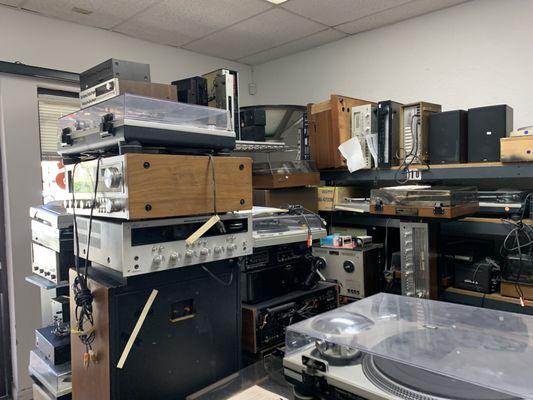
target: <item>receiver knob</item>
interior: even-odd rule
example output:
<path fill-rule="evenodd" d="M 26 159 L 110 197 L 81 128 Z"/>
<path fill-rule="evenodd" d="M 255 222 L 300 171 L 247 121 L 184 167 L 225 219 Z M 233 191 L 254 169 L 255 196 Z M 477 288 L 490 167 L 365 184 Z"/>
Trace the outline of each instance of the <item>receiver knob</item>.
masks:
<path fill-rule="evenodd" d="M 232 243 L 233 244 L 228 244 L 226 248 L 228 252 L 234 252 L 232 251 L 236 250 L 237 245 L 236 247 L 236 245 Z"/>
<path fill-rule="evenodd" d="M 206 248 L 202 248 L 200 251 L 200 256 L 203 257 L 207 257 L 208 253 L 209 255 L 209 250 Z"/>
<path fill-rule="evenodd" d="M 106 188 L 111 189 L 118 188 L 120 185 L 122 180 L 122 176 L 120 171 L 118 168 L 114 167 L 109 167 L 104 170 L 104 184 Z"/>
<path fill-rule="evenodd" d="M 173 265 L 176 264 L 176 263 L 178 259 L 178 253 L 174 252 L 170 254 L 169 259 L 169 263 Z"/>
<path fill-rule="evenodd" d="M 189 250 L 188 250 L 186 251 L 185 252 L 185 257 L 189 259 L 193 257 L 193 251 Z"/>
<path fill-rule="evenodd" d="M 353 273 L 355 269 L 355 266 L 353 262 L 349 260 L 346 260 L 343 264 L 343 266 L 344 270 L 348 273 Z"/>
<path fill-rule="evenodd" d="M 153 265 L 157 267 L 161 265 L 164 260 L 164 257 L 162 255 L 158 255 L 154 257 L 152 261 Z"/>
<path fill-rule="evenodd" d="M 222 248 L 221 246 L 215 246 L 213 250 L 215 255 L 217 255 L 217 256 L 221 254 L 223 249 Z"/>

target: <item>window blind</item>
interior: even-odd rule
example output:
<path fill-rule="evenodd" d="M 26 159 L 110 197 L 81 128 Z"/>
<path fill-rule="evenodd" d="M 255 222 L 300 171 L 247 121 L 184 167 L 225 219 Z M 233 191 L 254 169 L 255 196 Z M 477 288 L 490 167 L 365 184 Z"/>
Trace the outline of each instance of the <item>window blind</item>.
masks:
<path fill-rule="evenodd" d="M 38 101 L 39 119 L 40 139 L 42 160 L 56 160 L 60 158 L 57 152 L 58 135 L 59 131 L 58 119 L 63 116 L 72 113 L 80 108 L 79 99 L 70 97 L 46 95 L 38 95 Z"/>

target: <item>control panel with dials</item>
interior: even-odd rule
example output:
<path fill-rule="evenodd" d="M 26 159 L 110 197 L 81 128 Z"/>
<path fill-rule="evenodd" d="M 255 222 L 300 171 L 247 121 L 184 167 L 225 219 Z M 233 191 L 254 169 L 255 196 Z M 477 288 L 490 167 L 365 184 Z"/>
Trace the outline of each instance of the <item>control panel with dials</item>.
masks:
<path fill-rule="evenodd" d="M 253 249 L 251 214 L 229 213 L 220 215 L 221 222 L 214 225 L 198 239 L 190 244 L 185 241 L 209 220 L 210 216 L 205 216 L 149 220 L 145 221 L 120 221 L 93 219 L 92 223 L 89 256 L 90 261 L 116 270 L 124 276 L 139 275 L 163 270 L 212 262 L 251 254 Z M 87 246 L 87 236 L 90 222 L 88 217 L 76 217 L 81 258 L 86 258 Z"/>

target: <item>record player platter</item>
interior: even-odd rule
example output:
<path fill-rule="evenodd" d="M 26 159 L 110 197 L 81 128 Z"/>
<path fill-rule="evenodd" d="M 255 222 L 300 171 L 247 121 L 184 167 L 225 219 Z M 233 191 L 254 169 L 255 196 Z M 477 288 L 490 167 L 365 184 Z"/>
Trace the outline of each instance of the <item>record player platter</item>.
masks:
<path fill-rule="evenodd" d="M 425 370 L 380 357 L 367 354 L 363 357 L 362 366 L 365 376 L 375 385 L 384 391 L 403 399 L 412 400 L 508 400 L 517 398 L 462 381 L 457 380 Z"/>

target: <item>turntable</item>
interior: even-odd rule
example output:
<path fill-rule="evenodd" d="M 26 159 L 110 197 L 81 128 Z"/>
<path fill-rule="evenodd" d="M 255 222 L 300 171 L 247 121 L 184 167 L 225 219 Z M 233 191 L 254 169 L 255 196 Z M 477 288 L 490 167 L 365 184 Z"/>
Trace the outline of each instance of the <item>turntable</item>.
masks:
<path fill-rule="evenodd" d="M 362 399 L 413 400 L 501 400 L 533 398 L 531 366 L 533 361 L 533 317 L 529 316 L 423 299 L 381 293 L 287 327 L 284 373 L 288 382 L 294 386 L 296 399 L 358 400 Z"/>

